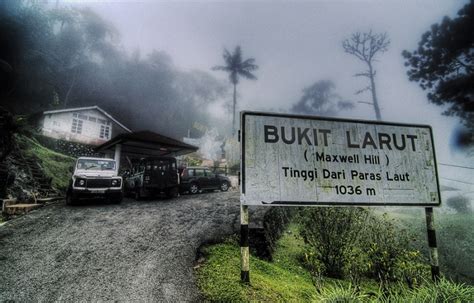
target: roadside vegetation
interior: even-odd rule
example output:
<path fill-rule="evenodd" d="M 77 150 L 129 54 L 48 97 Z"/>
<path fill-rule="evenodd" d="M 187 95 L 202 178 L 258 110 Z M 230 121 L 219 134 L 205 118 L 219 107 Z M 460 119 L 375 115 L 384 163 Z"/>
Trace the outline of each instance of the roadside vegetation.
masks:
<path fill-rule="evenodd" d="M 474 217 L 470 208 L 463 208 L 463 211 L 449 212 L 449 208 L 444 207 L 435 212 L 435 226 L 437 235 L 440 265 L 441 272 L 447 277 L 455 281 L 462 282 L 474 285 L 474 248 L 471 244 L 474 243 L 474 234 L 471 229 L 474 224 Z M 390 217 L 395 219 L 408 230 L 412 231 L 413 238 L 412 245 L 425 255 L 425 261 L 427 258 L 428 250 L 426 241 L 426 228 L 424 214 L 423 210 L 419 209 L 413 210 L 391 212 Z"/>
<path fill-rule="evenodd" d="M 20 147 L 25 156 L 35 159 L 38 161 L 46 176 L 52 179 L 52 186 L 62 191 L 65 191 L 68 185 L 71 173 L 69 169 L 74 165 L 74 158 L 51 150 L 43 146 L 34 139 L 21 135 L 16 135 L 15 139 Z"/>
<path fill-rule="evenodd" d="M 401 214 L 402 219 L 376 213 L 370 210 L 359 208 L 308 208 L 299 211 L 290 227 L 279 240 L 271 262 L 251 256 L 251 285 L 240 284 L 240 250 L 237 238 L 231 238 L 220 244 L 205 247 L 201 250 L 205 257 L 205 262 L 196 266 L 198 285 L 205 299 L 211 301 L 270 301 L 357 302 L 474 302 L 474 287 L 450 280 L 459 276 L 453 274 L 461 265 L 452 266 L 451 262 L 469 262 L 470 248 L 463 246 L 447 245 L 443 248 L 440 244 L 440 258 L 444 268 L 450 268 L 447 277 L 443 277 L 435 285 L 431 280 L 430 269 L 426 253 L 419 248 L 426 245 L 425 234 L 413 224 L 414 215 Z M 440 232 L 440 243 L 451 243 L 462 234 L 464 221 L 453 220 L 446 216 L 441 216 L 440 225 L 450 227 Z M 460 250 L 452 258 L 444 259 L 448 254 L 447 247 L 452 250 Z M 466 238 L 466 244 L 473 242 Z M 417 219 L 425 219 L 416 215 Z M 452 238 L 450 242 L 445 237 Z"/>

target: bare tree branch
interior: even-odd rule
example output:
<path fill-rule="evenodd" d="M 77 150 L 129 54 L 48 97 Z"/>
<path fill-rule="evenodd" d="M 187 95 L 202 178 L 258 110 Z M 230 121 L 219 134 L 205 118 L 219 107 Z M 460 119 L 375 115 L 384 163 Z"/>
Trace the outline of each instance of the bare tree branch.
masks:
<path fill-rule="evenodd" d="M 371 29 L 369 32 L 356 32 L 342 42 L 342 46 L 345 52 L 354 56 L 361 61 L 367 64 L 369 70 L 365 72 L 357 73 L 353 77 L 367 77 L 370 81 L 370 85 L 367 87 L 357 91 L 356 94 L 359 94 L 368 90 L 371 90 L 373 101 L 374 109 L 378 120 L 381 120 L 380 108 L 379 108 L 376 94 L 374 78 L 375 79 L 376 72 L 373 68 L 373 64 L 376 60 L 377 55 L 386 52 L 390 44 L 390 40 L 388 37 L 387 33 L 373 33 Z"/>

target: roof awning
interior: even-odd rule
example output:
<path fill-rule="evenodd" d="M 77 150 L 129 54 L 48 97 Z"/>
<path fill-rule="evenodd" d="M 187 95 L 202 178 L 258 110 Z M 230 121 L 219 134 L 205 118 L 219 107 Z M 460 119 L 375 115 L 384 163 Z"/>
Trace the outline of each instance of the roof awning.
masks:
<path fill-rule="evenodd" d="M 117 136 L 94 149 L 98 152 L 114 152 L 116 145 L 120 144 L 122 154 L 129 156 L 143 158 L 141 157 L 160 156 L 178 156 L 194 152 L 198 150 L 198 147 L 149 131 L 140 131 L 138 132 L 124 133 Z"/>

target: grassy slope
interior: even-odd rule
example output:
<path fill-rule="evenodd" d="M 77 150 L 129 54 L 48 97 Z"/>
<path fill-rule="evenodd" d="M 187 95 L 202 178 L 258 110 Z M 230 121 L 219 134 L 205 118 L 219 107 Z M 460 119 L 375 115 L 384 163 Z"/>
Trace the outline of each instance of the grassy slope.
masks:
<path fill-rule="evenodd" d="M 52 179 L 52 184 L 56 189 L 65 190 L 68 186 L 70 175 L 69 167 L 73 167 L 75 159 L 71 157 L 53 151 L 39 144 L 36 140 L 28 138 L 24 136 L 17 136 L 16 138 L 20 144 L 26 148 L 22 149 L 26 156 L 38 158 L 45 174 Z"/>
<path fill-rule="evenodd" d="M 204 252 L 208 258 L 205 265 L 197 269 L 198 285 L 207 300 L 216 301 L 299 301 L 309 301 L 314 293 L 314 288 L 309 273 L 296 263 L 295 255 L 298 250 L 298 244 L 296 238 L 292 236 L 286 236 L 279 243 L 280 248 L 274 257 L 275 261 L 272 263 L 263 261 L 252 256 L 250 260 L 251 266 L 251 277 L 252 287 L 240 283 L 240 250 L 236 241 L 229 240 L 224 243 L 206 247 Z M 286 253 L 281 255 L 280 251 Z"/>
<path fill-rule="evenodd" d="M 234 301 L 246 302 L 251 301 L 278 302 L 297 302 L 320 301 L 310 275 L 308 271 L 302 267 L 300 261 L 303 249 L 303 241 L 296 236 L 296 227 L 292 226 L 289 232 L 284 235 L 278 243 L 273 262 L 267 262 L 251 256 L 250 261 L 251 270 L 250 274 L 251 286 L 240 283 L 240 249 L 236 240 L 229 240 L 223 243 L 206 247 L 204 251 L 207 258 L 205 264 L 197 269 L 196 273 L 199 287 L 206 299 L 210 301 Z M 336 287 L 351 288 L 348 281 L 324 278 L 324 287 Z M 376 291 L 378 287 L 377 283 L 366 281 L 361 284 L 368 291 Z"/>
<path fill-rule="evenodd" d="M 394 302 L 460 302 L 474 302 L 474 288 L 451 283 L 444 279 L 437 287 L 430 283 L 425 283 L 420 289 L 410 290 L 402 284 L 393 286 L 391 297 L 384 297 L 380 291 L 377 282 L 366 280 L 361 283 L 359 292 L 346 280 L 324 279 L 320 295 L 313 285 L 310 275 L 300 264 L 299 259 L 302 253 L 302 240 L 295 236 L 294 227 L 291 227 L 292 232 L 285 234 L 279 242 L 273 262 L 267 262 L 251 256 L 250 262 L 251 268 L 251 286 L 240 283 L 240 249 L 236 239 L 230 239 L 223 243 L 206 247 L 204 251 L 207 261 L 196 269 L 196 273 L 198 286 L 207 301 L 232 302 L 247 302 L 251 301 L 268 302 Z"/>

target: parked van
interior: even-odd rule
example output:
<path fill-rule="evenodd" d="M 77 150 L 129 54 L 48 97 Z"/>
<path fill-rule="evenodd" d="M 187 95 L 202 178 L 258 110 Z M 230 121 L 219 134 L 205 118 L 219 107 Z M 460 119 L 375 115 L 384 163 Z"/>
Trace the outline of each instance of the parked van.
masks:
<path fill-rule="evenodd" d="M 145 197 L 155 197 L 161 194 L 164 194 L 170 198 L 178 196 L 179 184 L 179 178 L 176 159 L 172 157 L 148 157 L 142 159 L 133 166 L 132 170 L 127 172 L 124 176 L 125 180 L 125 194 L 132 195 L 138 200 Z"/>

